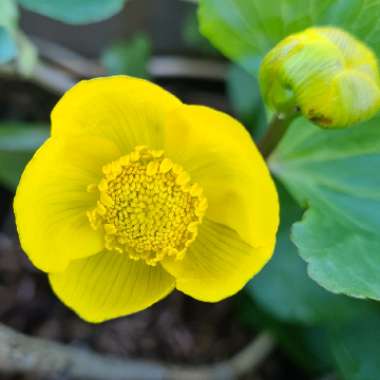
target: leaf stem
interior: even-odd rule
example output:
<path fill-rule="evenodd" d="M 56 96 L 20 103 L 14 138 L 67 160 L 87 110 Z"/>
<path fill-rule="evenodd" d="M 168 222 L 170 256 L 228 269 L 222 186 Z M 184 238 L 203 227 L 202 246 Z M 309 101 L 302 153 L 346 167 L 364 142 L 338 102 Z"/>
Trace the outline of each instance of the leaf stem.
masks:
<path fill-rule="evenodd" d="M 259 141 L 258 146 L 264 158 L 268 157 L 276 147 L 288 129 L 291 123 L 295 118 L 298 114 L 295 112 L 291 113 L 292 114 L 275 113 L 272 118 L 267 129 L 266 133 L 263 138 Z"/>

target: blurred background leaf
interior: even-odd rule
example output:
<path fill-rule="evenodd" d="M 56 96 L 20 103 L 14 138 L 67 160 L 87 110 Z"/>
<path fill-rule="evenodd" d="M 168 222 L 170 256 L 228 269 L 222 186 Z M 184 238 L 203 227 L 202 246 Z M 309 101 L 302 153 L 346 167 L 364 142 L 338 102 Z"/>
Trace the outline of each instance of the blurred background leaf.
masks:
<path fill-rule="evenodd" d="M 16 42 L 14 36 L 16 28 L 17 28 L 18 16 L 17 6 L 13 0 L 2 0 L 0 3 L 0 64 L 6 63 L 15 58 L 17 54 L 17 49 Z"/>
<path fill-rule="evenodd" d="M 267 120 L 264 105 L 261 99 L 260 91 L 257 79 L 251 75 L 240 66 L 232 64 L 229 69 L 226 81 L 227 93 L 234 114 L 240 119 L 250 132 L 255 139 L 259 139 L 263 134 L 267 126 Z"/>
<path fill-rule="evenodd" d="M 192 9 L 187 15 L 184 21 L 182 33 L 183 40 L 187 46 L 197 49 L 199 53 L 202 53 L 209 56 L 218 56 L 219 54 L 218 50 L 214 48 L 211 44 L 200 32 L 199 27 L 199 23 L 196 11 Z"/>
<path fill-rule="evenodd" d="M 302 325 L 285 321 L 277 318 L 274 314 L 265 310 L 248 291 L 239 296 L 240 318 L 246 325 L 251 327 L 255 330 L 260 329 L 268 330 L 274 336 L 279 345 L 295 363 L 305 369 L 317 376 L 330 371 L 334 370 L 334 359 L 331 353 L 329 343 L 329 335 L 325 328 L 321 327 Z M 289 301 L 287 299 L 282 299 L 283 304 Z"/>
<path fill-rule="evenodd" d="M 47 126 L 35 124 L 5 123 L 0 123 L 0 182 L 9 188 L 10 190 L 14 190 L 18 184 L 21 174 L 27 163 L 31 158 L 34 153 L 47 138 L 49 135 L 49 130 Z"/>
<path fill-rule="evenodd" d="M 102 64 L 110 75 L 124 74 L 149 79 L 148 66 L 149 60 L 151 56 L 151 41 L 148 35 L 143 33 L 141 33 L 136 35 L 129 40 L 116 42 L 103 52 L 101 59 Z"/>
<path fill-rule="evenodd" d="M 17 52 L 17 48 L 13 38 L 12 37 L 5 27 L 1 26 L 0 27 L 0 64 L 6 63 L 16 57 Z"/>
<path fill-rule="evenodd" d="M 22 75 L 27 77 L 30 76 L 35 68 L 38 61 L 38 54 L 37 49 L 34 45 L 22 31 L 17 30 L 15 34 L 15 38 L 17 43 L 17 66 L 18 72 Z"/>
<path fill-rule="evenodd" d="M 348 380 L 378 380 L 380 372 L 380 344 L 380 315 L 367 319 L 363 319 L 354 323 L 346 324 L 332 333 L 330 338 L 332 350 L 335 359 L 339 370 L 343 379 Z"/>
<path fill-rule="evenodd" d="M 17 0 L 24 7 L 29 10 L 60 21 L 65 23 L 74 24 L 83 24 L 101 21 L 110 17 L 121 11 L 126 0 L 60 0 L 56 1 L 50 0 Z"/>
<path fill-rule="evenodd" d="M 18 13 L 17 6 L 14 0 L 2 0 L 0 3 L 0 25 L 8 29 L 10 29 L 16 27 L 18 20 Z"/>

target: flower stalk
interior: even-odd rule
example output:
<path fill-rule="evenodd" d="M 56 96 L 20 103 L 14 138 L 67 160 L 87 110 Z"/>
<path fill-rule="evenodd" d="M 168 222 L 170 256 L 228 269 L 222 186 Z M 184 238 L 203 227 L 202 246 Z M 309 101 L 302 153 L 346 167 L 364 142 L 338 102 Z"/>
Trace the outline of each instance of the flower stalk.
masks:
<path fill-rule="evenodd" d="M 267 130 L 265 134 L 259 143 L 258 146 L 264 158 L 269 157 L 287 131 L 290 125 L 294 119 L 298 116 L 298 112 L 296 111 L 290 114 L 276 113 L 274 114 L 268 126 Z"/>

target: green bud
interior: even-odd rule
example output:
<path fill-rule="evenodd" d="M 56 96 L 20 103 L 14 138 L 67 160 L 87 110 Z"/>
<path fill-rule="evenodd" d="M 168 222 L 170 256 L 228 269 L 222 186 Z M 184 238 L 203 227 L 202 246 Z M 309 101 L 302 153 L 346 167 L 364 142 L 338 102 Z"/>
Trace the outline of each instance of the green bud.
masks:
<path fill-rule="evenodd" d="M 380 107 L 380 83 L 378 62 L 375 55 L 369 47 L 348 33 L 340 29 L 332 27 L 315 27 L 287 37 L 271 50 L 264 59 L 260 68 L 260 85 L 264 100 L 271 109 L 279 113 L 290 114 L 299 109 L 303 115 L 313 122 L 323 127 L 330 128 L 345 127 L 370 118 L 376 114 Z"/>

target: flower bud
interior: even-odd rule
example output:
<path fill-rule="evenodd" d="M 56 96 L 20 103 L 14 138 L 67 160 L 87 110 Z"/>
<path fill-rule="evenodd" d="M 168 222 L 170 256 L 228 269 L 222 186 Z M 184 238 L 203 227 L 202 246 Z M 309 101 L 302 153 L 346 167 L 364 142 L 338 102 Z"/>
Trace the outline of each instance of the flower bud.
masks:
<path fill-rule="evenodd" d="M 307 29 L 303 32 L 291 35 L 283 40 L 266 55 L 260 68 L 260 85 L 264 100 L 268 106 L 276 112 L 289 114 L 298 109 L 306 118 L 322 127 L 330 128 L 345 127 L 372 117 L 376 114 L 380 107 L 380 82 L 377 58 L 370 48 L 348 33 L 340 29 L 332 27 L 316 27 Z"/>

